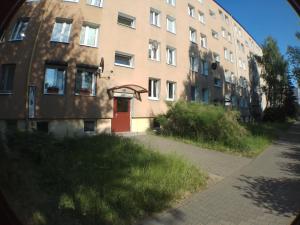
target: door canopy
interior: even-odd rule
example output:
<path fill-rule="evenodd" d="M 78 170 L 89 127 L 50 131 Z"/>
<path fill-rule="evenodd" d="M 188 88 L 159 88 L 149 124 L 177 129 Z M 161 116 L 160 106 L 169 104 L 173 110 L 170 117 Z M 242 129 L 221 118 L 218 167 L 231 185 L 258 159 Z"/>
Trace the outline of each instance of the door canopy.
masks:
<path fill-rule="evenodd" d="M 144 88 L 138 85 L 130 84 L 126 85 L 118 86 L 108 89 L 107 91 L 110 98 L 117 97 L 135 98 L 141 101 L 141 95 L 142 93 L 146 93 L 148 92 L 147 89 Z"/>

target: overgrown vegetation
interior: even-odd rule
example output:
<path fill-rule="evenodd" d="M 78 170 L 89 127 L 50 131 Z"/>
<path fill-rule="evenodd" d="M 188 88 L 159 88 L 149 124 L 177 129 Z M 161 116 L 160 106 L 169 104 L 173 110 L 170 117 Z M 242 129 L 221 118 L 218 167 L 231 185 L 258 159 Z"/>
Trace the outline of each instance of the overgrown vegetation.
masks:
<path fill-rule="evenodd" d="M 174 137 L 206 148 L 237 153 L 246 156 L 256 156 L 269 145 L 276 136 L 278 124 L 256 124 L 244 125 L 240 124 L 238 120 L 239 116 L 238 112 L 230 110 L 220 106 L 198 104 L 198 103 L 177 102 L 171 106 L 165 115 L 160 115 L 157 119 L 161 126 L 161 134 Z"/>
<path fill-rule="evenodd" d="M 8 137 L 9 152 L 0 151 L 0 187 L 8 198 L 14 208 L 25 224 L 41 224 L 53 225 L 78 224 L 82 225 L 109 224 L 132 224 L 137 219 L 149 214 L 160 211 L 171 205 L 175 200 L 180 198 L 187 193 L 195 191 L 205 183 L 206 177 L 193 166 L 174 155 L 163 155 L 150 151 L 128 139 L 107 135 L 103 135 L 91 137 L 72 138 L 58 140 L 49 135 L 36 133 L 16 133 Z"/>
<path fill-rule="evenodd" d="M 293 89 L 294 88 L 293 84 L 292 79 L 296 80 L 299 79 L 298 75 L 299 70 L 297 66 L 298 53 L 297 48 L 288 47 L 288 54 L 290 57 L 290 61 L 287 61 L 284 57 L 280 52 L 279 48 L 276 41 L 272 37 L 268 37 L 263 44 L 262 47 L 263 54 L 262 57 L 257 57 L 259 62 L 262 67 L 262 71 L 261 76 L 264 81 L 264 85 L 262 88 L 266 96 L 266 101 L 267 105 L 264 114 L 264 121 L 285 121 L 288 117 L 295 118 L 297 117 L 297 108 L 296 97 L 294 96 Z M 293 66 L 293 70 L 289 72 L 289 62 Z"/>

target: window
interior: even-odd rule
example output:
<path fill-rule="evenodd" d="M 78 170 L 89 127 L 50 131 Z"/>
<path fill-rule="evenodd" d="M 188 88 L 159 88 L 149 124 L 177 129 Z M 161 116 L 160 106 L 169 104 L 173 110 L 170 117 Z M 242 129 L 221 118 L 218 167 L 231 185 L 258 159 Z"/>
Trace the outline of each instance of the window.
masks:
<path fill-rule="evenodd" d="M 0 43 L 4 43 L 5 41 L 5 31 L 1 29 L 0 30 Z"/>
<path fill-rule="evenodd" d="M 166 0 L 167 4 L 174 6 L 176 5 L 176 0 Z"/>
<path fill-rule="evenodd" d="M 231 83 L 231 73 L 227 70 L 225 70 L 225 80 L 227 83 Z"/>
<path fill-rule="evenodd" d="M 222 20 L 224 20 L 224 15 L 222 11 L 220 10 L 219 9 L 219 14 Z"/>
<path fill-rule="evenodd" d="M 96 80 L 95 71 L 90 70 L 82 68 L 78 69 L 77 70 L 75 81 L 75 94 L 78 95 L 82 95 L 95 96 L 96 94 Z"/>
<path fill-rule="evenodd" d="M 229 23 L 229 18 L 226 14 L 225 16 L 225 21 L 228 25 Z"/>
<path fill-rule="evenodd" d="M 70 21 L 57 20 L 54 25 L 53 31 L 52 32 L 51 41 L 55 42 L 59 42 L 68 43 L 69 41 L 70 34 L 71 32 L 72 22 Z"/>
<path fill-rule="evenodd" d="M 197 41 L 197 33 L 195 29 L 191 28 L 189 29 L 190 41 L 196 43 Z"/>
<path fill-rule="evenodd" d="M 116 52 L 115 55 L 115 65 L 127 67 L 133 67 L 134 56 L 126 53 Z"/>
<path fill-rule="evenodd" d="M 172 101 L 174 101 L 175 100 L 175 96 L 176 84 L 175 82 L 167 81 L 167 100 Z"/>
<path fill-rule="evenodd" d="M 206 35 L 202 34 L 201 33 L 200 41 L 201 47 L 206 48 L 207 48 L 207 39 Z"/>
<path fill-rule="evenodd" d="M 241 43 L 241 48 L 242 52 L 245 52 L 245 49 L 244 44 Z"/>
<path fill-rule="evenodd" d="M 203 24 L 205 24 L 205 16 L 203 12 L 199 12 L 199 21 Z"/>
<path fill-rule="evenodd" d="M 198 0 L 200 4 L 203 4 L 203 0 Z"/>
<path fill-rule="evenodd" d="M 228 32 L 228 41 L 231 42 L 232 42 L 232 37 L 230 32 Z"/>
<path fill-rule="evenodd" d="M 176 63 L 176 49 L 175 49 L 171 47 L 167 47 L 166 49 L 167 55 L 167 64 L 172 65 L 174 65 L 175 67 Z"/>
<path fill-rule="evenodd" d="M 161 80 L 155 79 L 150 78 L 148 84 L 148 95 L 149 99 L 153 99 L 158 100 L 159 98 L 160 81 Z"/>
<path fill-rule="evenodd" d="M 215 12 L 214 11 L 210 9 L 209 12 L 210 16 L 214 18 L 215 18 Z"/>
<path fill-rule="evenodd" d="M 192 17 L 195 17 L 195 9 L 192 5 L 188 5 L 188 15 Z"/>
<path fill-rule="evenodd" d="M 231 72 L 231 83 L 234 84 L 236 83 L 236 78 L 233 72 Z"/>
<path fill-rule="evenodd" d="M 202 102 L 208 104 L 209 102 L 209 89 L 207 88 L 203 88 L 202 91 Z"/>
<path fill-rule="evenodd" d="M 230 51 L 230 60 L 233 64 L 234 61 L 234 57 L 233 52 Z"/>
<path fill-rule="evenodd" d="M 209 75 L 209 71 L 208 62 L 204 60 L 201 60 L 201 74 L 207 76 Z"/>
<path fill-rule="evenodd" d="M 230 60 L 229 59 L 228 49 L 226 48 L 224 48 L 224 57 L 226 60 Z"/>
<path fill-rule="evenodd" d="M 130 16 L 123 13 L 118 13 L 118 24 L 129 27 L 134 28 L 135 28 L 135 21 L 136 21 L 135 17 Z"/>
<path fill-rule="evenodd" d="M 80 1 L 78 0 L 63 0 L 66 2 L 71 2 L 78 3 Z"/>
<path fill-rule="evenodd" d="M 150 24 L 160 27 L 160 13 L 159 11 L 154 9 L 150 9 Z"/>
<path fill-rule="evenodd" d="M 242 68 L 242 61 L 239 57 L 238 63 L 239 61 L 239 67 Z"/>
<path fill-rule="evenodd" d="M 171 32 L 172 33 L 176 33 L 176 20 L 173 18 L 169 16 L 167 16 L 167 31 Z"/>
<path fill-rule="evenodd" d="M 102 7 L 103 1 L 104 0 L 87 0 L 87 4 L 92 5 L 90 6 Z"/>
<path fill-rule="evenodd" d="M 226 38 L 226 32 L 225 28 L 222 28 L 221 31 L 223 39 L 224 38 Z"/>
<path fill-rule="evenodd" d="M 160 43 L 154 40 L 150 40 L 149 42 L 148 57 L 149 59 L 157 61 L 160 61 Z"/>
<path fill-rule="evenodd" d="M 217 53 L 213 53 L 213 57 L 215 62 L 220 62 L 220 55 Z"/>
<path fill-rule="evenodd" d="M 15 65 L 13 64 L 3 64 L 2 66 L 2 70 L 0 76 L 0 93 L 12 93 L 13 89 L 14 76 L 15 72 Z"/>
<path fill-rule="evenodd" d="M 85 24 L 87 25 L 83 25 L 82 28 L 80 36 L 80 44 L 83 45 L 91 47 L 97 47 L 98 38 L 99 28 L 99 27 L 95 25 L 91 25 Z"/>
<path fill-rule="evenodd" d="M 240 27 L 238 30 L 238 34 L 241 38 L 242 37 L 242 33 Z"/>
<path fill-rule="evenodd" d="M 25 33 L 28 26 L 28 23 L 29 19 L 27 18 L 21 18 L 23 19 L 19 19 L 15 25 L 12 32 L 10 40 L 13 41 L 23 40 L 25 37 L 26 36 Z"/>
<path fill-rule="evenodd" d="M 219 35 L 218 32 L 217 32 L 213 30 L 212 31 L 212 36 L 216 39 L 218 39 Z"/>
<path fill-rule="evenodd" d="M 66 72 L 65 68 L 61 67 L 51 66 L 47 66 L 46 68 L 45 77 L 44 90 L 44 94 L 53 94 L 62 95 L 64 94 L 65 82 Z"/>
<path fill-rule="evenodd" d="M 190 90 L 190 97 L 191 101 L 196 101 L 197 96 L 196 95 L 196 89 L 195 85 L 191 85 Z"/>
<path fill-rule="evenodd" d="M 242 63 L 242 67 L 245 71 L 246 69 L 246 63 L 243 59 Z"/>
<path fill-rule="evenodd" d="M 217 87 L 221 87 L 222 85 L 221 79 L 217 78 L 214 78 L 214 86 Z"/>
<path fill-rule="evenodd" d="M 190 70 L 194 72 L 198 72 L 199 63 L 198 62 L 198 58 L 194 56 L 190 56 Z"/>
<path fill-rule="evenodd" d="M 96 122 L 94 121 L 84 121 L 84 132 L 95 132 L 96 128 L 95 130 L 96 126 Z"/>

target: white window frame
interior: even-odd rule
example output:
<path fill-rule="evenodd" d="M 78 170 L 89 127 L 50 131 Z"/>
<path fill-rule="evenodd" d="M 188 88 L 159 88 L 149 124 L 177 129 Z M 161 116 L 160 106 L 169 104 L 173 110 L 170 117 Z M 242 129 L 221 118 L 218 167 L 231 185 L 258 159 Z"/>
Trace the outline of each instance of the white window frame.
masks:
<path fill-rule="evenodd" d="M 209 74 L 209 66 L 207 61 L 202 59 L 201 62 L 201 75 L 208 76 Z"/>
<path fill-rule="evenodd" d="M 176 97 L 176 82 L 172 81 L 167 81 L 166 84 L 166 89 L 167 93 L 166 97 L 167 95 L 166 100 L 169 101 L 175 101 Z M 170 92 L 169 88 L 170 90 L 170 85 L 172 85 L 173 89 L 172 95 L 174 96 L 171 98 L 170 97 Z"/>
<path fill-rule="evenodd" d="M 150 24 L 155 26 L 160 27 L 161 25 L 161 21 L 160 16 L 161 18 L 161 13 L 160 11 L 153 8 L 150 8 Z"/>
<path fill-rule="evenodd" d="M 64 2 L 68 2 L 77 3 L 80 1 L 78 0 L 64 0 Z"/>
<path fill-rule="evenodd" d="M 189 37 L 191 42 L 196 43 L 197 43 L 197 31 L 193 28 L 190 27 L 189 30 Z"/>
<path fill-rule="evenodd" d="M 149 40 L 148 54 L 148 58 L 154 61 L 160 61 L 160 43 L 158 41 L 154 40 Z M 156 52 L 156 58 L 155 56 L 154 47 L 154 43 L 158 44 L 157 45 Z"/>
<path fill-rule="evenodd" d="M 167 27 L 167 31 L 171 33 L 176 34 L 176 20 L 175 18 L 168 15 L 166 18 Z M 170 29 L 170 24 L 172 24 L 172 28 L 171 26 L 172 29 Z"/>
<path fill-rule="evenodd" d="M 149 81 L 148 86 L 149 87 L 148 94 L 148 99 L 153 100 L 159 100 L 160 94 L 160 79 L 153 78 L 149 78 L 148 83 Z M 154 89 L 156 89 L 156 95 L 158 96 L 154 96 Z M 156 85 L 156 86 L 153 85 L 157 84 Z"/>
<path fill-rule="evenodd" d="M 117 19 L 117 23 L 122 26 L 123 26 L 135 29 L 136 27 L 136 18 L 127 14 L 120 12 L 119 11 Z M 126 19 L 130 21 L 131 21 L 131 25 L 129 25 L 119 22 L 119 19 L 120 17 L 124 19 Z"/>
<path fill-rule="evenodd" d="M 229 53 L 227 48 L 224 48 L 224 58 L 227 60 L 231 59 L 229 57 Z"/>
<path fill-rule="evenodd" d="M 176 4 L 176 0 L 166 0 L 166 3 L 169 5 L 175 6 Z"/>
<path fill-rule="evenodd" d="M 65 43 L 69 43 L 70 39 L 70 36 L 72 28 L 72 20 L 64 19 L 62 19 L 58 18 L 58 20 L 57 18 L 53 27 L 51 38 L 51 42 L 58 42 Z M 60 35 L 59 40 L 54 40 L 54 32 L 56 27 L 58 23 L 59 23 L 63 24 L 62 29 L 60 32 Z M 67 41 L 63 41 L 64 33 L 66 30 L 66 25 L 69 24 L 70 26 L 70 28 L 67 35 L 68 36 L 68 40 Z"/>
<path fill-rule="evenodd" d="M 66 81 L 67 68 L 66 67 L 51 65 L 47 65 L 45 69 L 44 82 L 44 94 L 47 95 L 64 95 L 65 91 Z M 47 70 L 50 69 L 55 70 L 55 76 L 59 75 L 58 74 L 58 70 L 63 71 L 62 88 L 63 89 L 59 89 L 57 93 L 49 93 L 48 91 L 49 87 L 46 87 L 46 84 L 48 75 Z M 60 87 L 52 86 L 58 88 Z"/>
<path fill-rule="evenodd" d="M 198 57 L 194 56 L 190 56 L 190 70 L 193 72 L 198 72 L 199 65 L 199 61 Z"/>
<path fill-rule="evenodd" d="M 94 48 L 98 47 L 98 43 L 99 29 L 99 25 L 95 25 L 88 23 L 84 23 L 82 26 L 81 30 L 80 39 L 80 45 L 83 46 L 94 47 Z M 89 29 L 95 29 L 96 31 L 95 37 L 95 41 L 94 45 L 89 45 L 87 39 L 88 41 L 88 33 Z M 82 38 L 83 27 L 85 27 L 84 39 L 83 43 L 81 39 Z"/>
<path fill-rule="evenodd" d="M 167 64 L 169 65 L 176 66 L 176 49 L 172 47 L 168 46 L 166 48 L 166 56 Z M 172 61 L 169 60 L 173 59 L 172 60 Z"/>
<path fill-rule="evenodd" d="M 195 18 L 195 7 L 189 4 L 188 5 L 188 15 L 191 17 Z"/>
<path fill-rule="evenodd" d="M 207 45 L 208 47 L 207 42 L 207 36 L 203 34 L 201 34 L 200 37 L 200 43 L 201 47 L 205 48 L 206 50 L 208 48 Z"/>
<path fill-rule="evenodd" d="M 233 64 L 234 60 L 234 55 L 232 51 L 230 51 L 230 62 L 232 62 Z"/>
<path fill-rule="evenodd" d="M 216 31 L 212 29 L 211 31 L 212 35 L 213 38 L 218 39 L 219 39 L 219 33 Z"/>
<path fill-rule="evenodd" d="M 213 53 L 213 57 L 215 61 L 220 63 L 220 55 L 217 53 Z"/>
<path fill-rule="evenodd" d="M 99 2 L 99 5 L 96 4 L 97 0 L 87 0 L 87 4 L 91 6 L 102 8 L 103 6 L 103 0 L 99 0 L 100 4 Z"/>
<path fill-rule="evenodd" d="M 83 73 L 92 73 L 92 84 L 91 93 L 88 95 L 85 96 L 96 96 L 96 78 L 95 71 L 89 70 L 91 69 L 81 68 L 77 68 L 76 76 L 75 81 L 76 83 L 77 76 L 80 76 L 81 79 L 81 83 L 83 80 Z M 75 95 L 82 95 L 79 89 L 79 93 L 78 90 L 76 90 L 76 85 L 77 85 L 75 82 Z M 82 88 L 82 87 L 83 86 L 79 87 Z M 80 75 L 79 74 L 80 72 Z"/>
<path fill-rule="evenodd" d="M 114 65 L 124 67 L 130 68 L 134 68 L 134 55 L 132 54 L 130 54 L 122 52 L 116 51 L 115 54 L 115 58 Z M 130 65 L 123 64 L 119 63 L 116 62 L 116 57 L 117 55 L 125 57 L 128 57 L 129 59 L 129 63 Z"/>
<path fill-rule="evenodd" d="M 203 12 L 199 11 L 198 13 L 199 17 L 199 21 L 203 24 L 205 24 L 205 14 Z"/>

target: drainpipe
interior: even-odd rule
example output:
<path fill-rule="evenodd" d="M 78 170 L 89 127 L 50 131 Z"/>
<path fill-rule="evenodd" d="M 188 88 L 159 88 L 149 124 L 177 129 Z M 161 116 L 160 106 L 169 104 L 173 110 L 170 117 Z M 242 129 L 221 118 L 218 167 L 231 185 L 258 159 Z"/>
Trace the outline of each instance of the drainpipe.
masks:
<path fill-rule="evenodd" d="M 46 7 L 46 2 L 48 1 L 48 3 L 47 7 L 44 8 L 44 12 L 43 13 L 42 18 L 39 25 L 37 34 L 34 41 L 30 58 L 28 71 L 27 76 L 25 91 L 25 117 L 26 123 L 25 121 L 26 130 L 28 130 L 29 126 L 29 119 L 28 104 L 29 106 L 28 99 L 28 95 L 30 79 L 31 74 L 32 70 L 32 66 L 34 58 L 36 51 L 36 49 L 38 42 L 39 37 L 43 23 L 45 19 L 45 15 L 49 8 L 51 3 L 51 1 L 49 0 L 45 0 L 45 5 Z"/>

